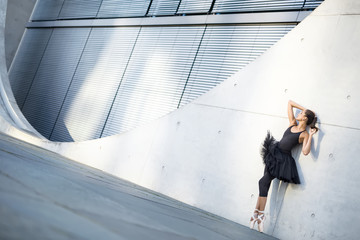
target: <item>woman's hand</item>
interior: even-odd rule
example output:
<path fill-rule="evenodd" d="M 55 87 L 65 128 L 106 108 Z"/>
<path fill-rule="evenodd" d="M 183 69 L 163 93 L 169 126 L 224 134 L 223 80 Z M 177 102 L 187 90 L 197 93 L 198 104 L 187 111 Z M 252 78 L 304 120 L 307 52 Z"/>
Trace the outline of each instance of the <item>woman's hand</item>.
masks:
<path fill-rule="evenodd" d="M 310 136 L 312 137 L 317 131 L 317 129 L 315 128 L 311 128 L 310 131 Z"/>
<path fill-rule="evenodd" d="M 318 130 L 316 128 L 312 128 L 311 127 L 310 132 L 308 135 L 305 131 L 306 135 L 303 143 L 302 151 L 304 155 L 308 155 L 310 153 L 311 147 L 312 137 Z"/>

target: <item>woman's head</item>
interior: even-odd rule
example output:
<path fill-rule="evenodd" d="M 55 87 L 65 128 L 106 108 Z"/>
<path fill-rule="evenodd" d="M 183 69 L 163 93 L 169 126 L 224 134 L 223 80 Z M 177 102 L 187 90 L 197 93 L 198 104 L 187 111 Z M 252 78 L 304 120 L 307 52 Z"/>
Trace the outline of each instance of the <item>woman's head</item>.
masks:
<path fill-rule="evenodd" d="M 318 128 L 315 125 L 317 121 L 317 118 L 314 112 L 308 109 L 305 110 L 305 115 L 307 119 L 307 120 L 306 124 L 310 126 L 310 128 L 315 128 L 317 132 Z"/>

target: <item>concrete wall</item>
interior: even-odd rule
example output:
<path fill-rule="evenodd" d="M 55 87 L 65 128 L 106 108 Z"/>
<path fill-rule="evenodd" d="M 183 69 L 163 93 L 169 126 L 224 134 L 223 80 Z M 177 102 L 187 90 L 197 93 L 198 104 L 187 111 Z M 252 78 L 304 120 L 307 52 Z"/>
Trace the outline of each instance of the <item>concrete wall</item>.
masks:
<path fill-rule="evenodd" d="M 311 154 L 307 156 L 300 155 L 300 149 L 295 149 L 293 154 L 297 162 L 302 184 L 298 185 L 279 184 L 277 180 L 273 182 L 266 211 L 268 219 L 265 232 L 282 239 L 357 239 L 360 231 L 355 225 L 360 219 L 358 202 L 360 191 L 358 187 L 360 164 L 356 157 L 360 146 L 360 100 L 359 95 L 360 58 L 360 2 L 356 0 L 327 0 L 298 26 L 261 57 L 207 94 L 190 104 L 156 121 L 120 135 L 79 143 L 50 143 L 25 134 L 13 127 L 10 134 L 60 153 L 68 157 L 144 186 L 190 204 L 246 225 L 256 202 L 258 192 L 257 181 L 262 175 L 263 167 L 259 153 L 259 148 L 268 128 L 278 140 L 288 125 L 286 110 L 288 99 L 292 99 L 318 113 L 321 131 L 314 137 Z"/>
<path fill-rule="evenodd" d="M 29 19 L 35 4 L 37 0 L 9 0 L 7 6 L 6 22 L 5 33 L 5 40 L 6 64 L 8 69 L 9 69 L 18 47 L 20 43 L 22 37 L 25 30 L 25 26 Z"/>

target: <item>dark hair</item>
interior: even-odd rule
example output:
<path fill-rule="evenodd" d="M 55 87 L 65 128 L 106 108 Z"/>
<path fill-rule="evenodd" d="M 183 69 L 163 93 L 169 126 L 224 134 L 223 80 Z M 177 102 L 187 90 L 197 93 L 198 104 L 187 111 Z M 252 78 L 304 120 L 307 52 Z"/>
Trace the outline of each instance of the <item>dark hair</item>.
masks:
<path fill-rule="evenodd" d="M 318 129 L 315 125 L 317 121 L 317 118 L 314 112 L 308 109 L 305 112 L 305 114 L 308 119 L 307 121 L 307 125 L 310 125 L 310 128 L 315 128 L 317 132 L 318 130 Z"/>

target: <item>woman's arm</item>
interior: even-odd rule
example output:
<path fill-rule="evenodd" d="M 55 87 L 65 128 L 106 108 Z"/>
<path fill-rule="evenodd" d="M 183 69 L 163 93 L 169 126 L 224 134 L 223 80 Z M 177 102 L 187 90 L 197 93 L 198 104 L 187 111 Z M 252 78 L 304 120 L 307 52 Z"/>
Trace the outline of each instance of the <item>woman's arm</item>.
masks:
<path fill-rule="evenodd" d="M 291 126 L 292 125 L 297 125 L 295 117 L 293 111 L 293 107 L 297 108 L 304 111 L 305 109 L 305 108 L 296 103 L 291 100 L 289 100 L 288 103 L 288 118 Z"/>
<path fill-rule="evenodd" d="M 310 153 L 311 149 L 312 136 L 316 133 L 316 129 L 312 128 L 310 130 L 310 134 L 308 134 L 305 130 L 306 135 L 304 137 L 303 145 L 302 149 L 302 153 L 305 155 L 308 155 Z"/>

